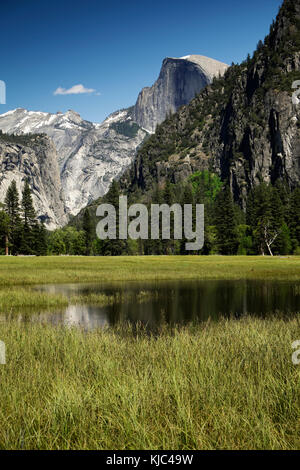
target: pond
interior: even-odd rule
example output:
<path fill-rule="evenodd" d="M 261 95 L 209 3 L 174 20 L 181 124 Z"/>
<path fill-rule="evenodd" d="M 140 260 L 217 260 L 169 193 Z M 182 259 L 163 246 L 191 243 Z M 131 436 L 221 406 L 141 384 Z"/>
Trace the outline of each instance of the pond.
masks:
<path fill-rule="evenodd" d="M 270 281 L 254 281 L 250 280 L 238 281 L 210 280 L 192 281 L 187 281 L 131 282 L 94 284 L 70 284 L 44 285 L 36 288 L 49 293 L 63 294 L 69 297 L 73 295 L 100 294 L 113 295 L 115 299 L 110 305 L 102 306 L 85 304 L 81 305 L 70 305 L 60 310 L 30 315 L 31 321 L 50 322 L 54 324 L 79 325 L 87 329 L 115 325 L 121 322 L 141 323 L 151 330 L 165 323 L 173 325 L 202 322 L 208 319 L 217 320 L 221 317 L 227 317 L 231 316 L 238 318 L 246 314 L 266 317 L 275 313 L 287 316 L 294 315 L 300 312 L 300 282 Z"/>

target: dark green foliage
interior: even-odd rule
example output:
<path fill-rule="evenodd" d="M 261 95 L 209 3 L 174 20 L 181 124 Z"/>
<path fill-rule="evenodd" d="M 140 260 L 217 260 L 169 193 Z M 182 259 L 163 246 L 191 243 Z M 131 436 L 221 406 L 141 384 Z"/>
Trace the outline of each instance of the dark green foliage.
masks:
<path fill-rule="evenodd" d="M 28 179 L 26 179 L 24 188 L 22 194 L 22 202 L 23 216 L 23 220 L 25 225 L 31 228 L 36 222 L 36 215 L 35 210 L 33 206 L 33 202 L 31 194 L 31 190 L 30 188 Z"/>
<path fill-rule="evenodd" d="M 7 229 L 5 233 L 8 238 L 8 249 L 10 254 L 15 255 L 19 254 L 28 255 L 47 255 L 47 233 L 43 224 L 39 223 L 33 205 L 29 181 L 26 180 L 22 194 L 22 198 L 21 209 L 19 205 L 19 196 L 14 179 L 8 189 L 5 198 L 5 202 L 4 206 L 6 218 L 6 223 Z M 6 242 L 6 237 L 4 237 L 4 231 L 3 226 L 0 229 L 1 247 L 0 249 L 2 252 Z"/>
<path fill-rule="evenodd" d="M 62 229 L 58 229 L 48 233 L 47 242 L 48 254 L 53 255 L 86 255 L 86 238 L 84 230 L 78 230 L 73 227 L 68 226 Z M 93 250 L 90 254 L 94 254 Z"/>
<path fill-rule="evenodd" d="M 83 230 L 85 234 L 85 235 L 86 255 L 90 255 L 92 250 L 93 232 L 93 227 L 91 217 L 88 209 L 85 209 L 83 219 Z"/>
<path fill-rule="evenodd" d="M 6 249 L 8 249 L 8 239 L 10 227 L 10 221 L 9 217 L 5 211 L 1 210 L 0 211 L 0 254 L 5 254 Z"/>
<path fill-rule="evenodd" d="M 107 239 L 102 241 L 101 246 L 101 252 L 97 254 L 103 255 L 118 256 L 123 255 L 127 253 L 127 240 L 123 240 L 116 238 L 115 240 L 111 240 Z M 118 238 L 119 230 L 119 201 L 120 191 L 119 182 L 113 181 L 108 194 L 105 197 L 105 202 L 113 205 L 116 211 L 116 233 Z"/>
<path fill-rule="evenodd" d="M 290 211 L 288 215 L 288 225 L 290 229 L 290 234 L 292 246 L 293 251 L 296 251 L 299 246 L 300 248 L 300 187 L 297 187 L 293 192 L 290 199 Z"/>
<path fill-rule="evenodd" d="M 27 146 L 31 146 L 31 145 L 39 140 L 45 137 L 45 134 L 24 134 L 20 135 L 8 134 L 3 133 L 1 129 L 0 131 L 0 141 L 6 142 L 7 143 L 18 144 Z"/>
<path fill-rule="evenodd" d="M 237 253 L 238 246 L 239 242 L 238 237 L 236 215 L 235 216 L 234 203 L 230 189 L 227 185 L 219 193 L 216 199 L 215 216 L 215 224 L 217 231 L 217 238 L 219 250 L 220 254 L 227 255 L 232 255 Z"/>
<path fill-rule="evenodd" d="M 21 248 L 22 236 L 23 228 L 22 228 L 19 203 L 19 197 L 15 181 L 13 180 L 8 188 L 4 201 L 5 205 L 5 210 L 9 218 L 9 235 L 8 233 L 9 241 L 9 247 L 11 254 L 18 254 Z"/>
<path fill-rule="evenodd" d="M 290 206 L 294 197 L 284 185 L 280 184 L 273 186 L 262 183 L 254 188 L 249 195 L 247 202 L 247 222 L 251 230 L 253 241 L 253 253 L 267 254 L 287 254 L 291 253 L 292 247 L 292 242 L 289 231 L 293 232 L 292 228 L 295 223 L 295 218 L 290 213 Z M 298 241 L 294 240 L 294 248 L 298 247 Z M 268 245 L 268 240 L 273 242 Z M 299 191 L 296 188 L 295 192 Z M 288 225 L 289 222 L 291 230 Z"/>
<path fill-rule="evenodd" d="M 34 246 L 34 251 L 37 256 L 43 256 L 47 255 L 47 232 L 43 223 L 36 223 L 33 228 Z"/>
<path fill-rule="evenodd" d="M 125 121 L 123 122 L 116 122 L 111 124 L 110 127 L 112 128 L 118 133 L 127 137 L 132 138 L 136 137 L 137 134 L 140 128 L 137 124 L 131 121 Z"/>
<path fill-rule="evenodd" d="M 36 251 L 35 248 L 35 241 L 39 234 L 39 229 L 33 204 L 29 182 L 27 179 L 22 193 L 22 211 L 23 227 L 21 245 L 20 251 L 23 254 L 29 255 Z"/>

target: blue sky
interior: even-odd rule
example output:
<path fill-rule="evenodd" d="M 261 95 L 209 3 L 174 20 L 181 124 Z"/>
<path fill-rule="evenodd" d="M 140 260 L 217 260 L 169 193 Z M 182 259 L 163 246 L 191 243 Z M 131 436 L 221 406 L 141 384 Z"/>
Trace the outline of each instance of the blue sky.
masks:
<path fill-rule="evenodd" d="M 1 23 L 0 36 L 1 44 L 0 79 L 7 83 L 7 105 L 0 104 L 0 114 L 17 107 L 48 112 L 75 110 L 88 120 L 100 122 L 115 110 L 133 105 L 141 88 L 152 84 L 158 76 L 162 60 L 167 56 L 178 57 L 190 54 L 201 54 L 227 63 L 243 61 L 248 52 L 252 53 L 259 39 L 263 39 L 282 2 L 281 0 L 180 0 L 130 0 L 124 1 L 78 0 L 14 0 L 14 2 L 1 2 Z M 53 94 L 59 88 L 66 90 L 81 84 L 89 92 L 73 94 Z M 86 91 L 76 87 L 73 91 Z"/>

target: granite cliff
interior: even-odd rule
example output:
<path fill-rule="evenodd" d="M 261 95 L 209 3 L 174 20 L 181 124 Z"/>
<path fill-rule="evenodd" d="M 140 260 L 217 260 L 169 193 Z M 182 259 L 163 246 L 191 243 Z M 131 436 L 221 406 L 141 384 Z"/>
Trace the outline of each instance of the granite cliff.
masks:
<path fill-rule="evenodd" d="M 181 58 L 168 58 L 164 59 L 159 76 L 157 80 L 152 87 L 146 87 L 140 93 L 133 109 L 133 119 L 143 128 L 150 132 L 154 132 L 157 125 L 164 121 L 167 116 L 177 111 L 183 105 L 187 104 L 207 85 L 217 76 L 222 76 L 228 67 L 226 64 L 200 55 L 189 55 Z"/>
<path fill-rule="evenodd" d="M 229 183 L 236 201 L 243 205 L 246 193 L 259 182 L 275 183 L 279 179 L 286 182 L 291 188 L 300 184 L 300 105 L 296 99 L 297 92 L 292 88 L 300 77 L 300 0 L 285 0 L 275 21 L 271 26 L 269 35 L 265 38 L 264 42 L 260 41 L 254 54 L 239 65 L 233 65 L 226 71 L 223 77 L 217 78 L 194 98 L 189 105 L 183 107 L 175 114 L 167 118 L 141 148 L 130 171 L 126 172 L 121 181 L 123 190 L 132 193 L 138 190 L 144 192 L 149 191 L 155 183 L 163 184 L 166 179 L 174 183 L 184 179 L 195 171 L 206 169 L 218 174 L 223 180 Z"/>
<path fill-rule="evenodd" d="M 6 192 L 12 180 L 16 181 L 18 191 L 20 196 L 27 178 L 31 187 L 34 206 L 38 215 L 39 220 L 44 222 L 49 229 L 61 226 L 67 222 L 68 218 L 66 213 L 62 195 L 60 175 L 56 150 L 50 139 L 46 136 L 42 135 L 22 136 L 18 137 L 5 135 L 0 133 L 0 201 L 3 202 L 5 198 Z"/>

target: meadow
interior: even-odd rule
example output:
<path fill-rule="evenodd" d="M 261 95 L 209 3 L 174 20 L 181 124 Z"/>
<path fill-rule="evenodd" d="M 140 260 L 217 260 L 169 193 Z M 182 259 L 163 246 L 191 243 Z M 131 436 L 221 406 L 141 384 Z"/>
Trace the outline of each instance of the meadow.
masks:
<path fill-rule="evenodd" d="M 19 257 L 0 257 L 0 286 L 8 286 L 53 283 L 65 283 L 88 282 L 151 280 L 209 279 L 226 279 L 230 280 L 245 279 L 300 280 L 300 257 L 292 256 L 288 257 L 228 256 L 139 256 L 105 257 L 58 256 L 50 257 Z"/>
<path fill-rule="evenodd" d="M 300 338 L 300 320 L 298 316 L 285 318 L 278 315 L 264 319 L 244 317 L 239 320 L 225 319 L 177 328 L 162 326 L 159 334 L 151 335 L 140 327 L 134 334 L 130 325 L 87 331 L 82 329 L 19 321 L 15 315 L 10 315 L 10 321 L 0 321 L 0 339 L 6 343 L 6 364 L 0 365 L 0 421 L 0 449 L 285 449 L 300 449 L 300 367 L 292 363 L 292 342 Z M 300 258 L 224 257 L 160 257 L 86 258 L 82 257 L 0 258 L 0 313 L 19 312 L 25 307 L 54 309 L 72 302 L 108 303 L 112 300 L 106 296 L 78 296 L 70 300 L 63 296 L 34 291 L 34 285 L 48 283 L 121 281 L 175 279 L 249 279 L 300 280 Z"/>
<path fill-rule="evenodd" d="M 7 351 L 7 365 L 0 365 L 0 421 L 0 449 L 300 449 L 300 366 L 293 365 L 291 344 L 299 335 L 299 319 L 284 320 L 276 318 L 265 320 L 245 318 L 239 321 L 227 320 L 174 330 L 164 329 L 159 336 L 148 337 L 141 329 L 135 337 L 128 326 L 113 330 L 96 330 L 88 332 L 78 329 L 55 328 L 48 325 L 32 324 L 22 325 L 13 321 L 0 324 L 0 338 L 5 339 Z"/>

